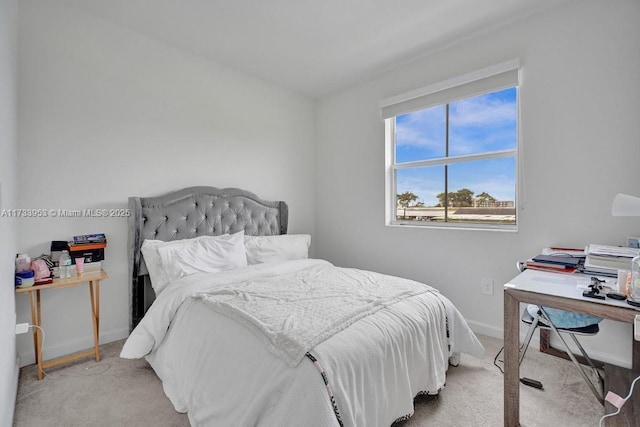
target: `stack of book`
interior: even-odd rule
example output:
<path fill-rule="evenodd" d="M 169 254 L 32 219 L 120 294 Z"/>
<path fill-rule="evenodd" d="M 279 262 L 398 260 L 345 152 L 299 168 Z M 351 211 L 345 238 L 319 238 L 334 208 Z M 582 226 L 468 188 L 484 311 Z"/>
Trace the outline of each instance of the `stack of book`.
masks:
<path fill-rule="evenodd" d="M 554 253 L 552 254 L 541 254 L 530 259 L 524 262 L 525 268 L 549 271 L 560 273 L 573 273 L 582 268 L 582 264 L 584 260 L 584 257 L 563 253 Z"/>
<path fill-rule="evenodd" d="M 611 246 L 591 244 L 587 246 L 586 252 L 587 254 L 584 265 L 584 273 L 617 277 L 618 270 L 631 270 L 631 262 L 634 257 L 640 255 L 640 249 L 635 248 Z"/>
<path fill-rule="evenodd" d="M 73 240 L 68 243 L 69 248 L 73 264 L 75 264 L 75 258 L 84 258 L 84 272 L 98 271 L 102 269 L 102 262 L 104 259 L 104 249 L 107 245 L 107 240 L 105 234 L 101 233 L 94 234 L 73 236 Z"/>
<path fill-rule="evenodd" d="M 73 241 L 68 243 L 71 245 L 76 245 L 97 244 L 102 244 L 102 243 L 106 244 L 107 240 L 106 239 L 106 235 L 103 233 L 97 233 L 93 234 L 73 236 Z"/>

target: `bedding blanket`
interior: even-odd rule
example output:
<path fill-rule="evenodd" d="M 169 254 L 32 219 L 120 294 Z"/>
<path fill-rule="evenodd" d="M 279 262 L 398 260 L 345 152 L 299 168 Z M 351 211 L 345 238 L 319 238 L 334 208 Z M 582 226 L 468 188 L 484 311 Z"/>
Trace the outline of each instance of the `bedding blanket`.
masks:
<path fill-rule="evenodd" d="M 291 366 L 296 366 L 313 347 L 362 318 L 408 297 L 436 290 L 426 285 L 418 282 L 368 271 L 335 267 L 327 265 L 320 265 L 297 272 L 277 277 L 234 284 L 198 295 L 212 309 L 235 319 L 268 338 L 269 349 Z"/>
<path fill-rule="evenodd" d="M 310 351 L 317 363 L 307 357 L 294 366 L 275 356 L 268 348 L 271 341 L 265 334 L 212 309 L 203 300 L 206 294 L 221 296 L 223 300 L 232 292 L 248 292 L 247 283 L 253 281 L 265 288 L 283 278 L 310 275 L 335 268 L 325 261 L 309 259 L 270 264 L 261 264 L 217 274 L 196 274 L 174 281 L 160 294 L 124 345 L 121 357 L 130 358 L 146 357 L 162 381 L 165 392 L 177 411 L 187 412 L 192 426 L 274 426 L 279 425 L 340 426 L 330 396 L 332 390 L 342 424 L 349 426 L 388 426 L 396 420 L 413 414 L 413 398 L 420 393 L 436 394 L 444 385 L 448 361 L 456 362 L 460 351 L 483 358 L 484 349 L 454 306 L 446 298 L 427 286 L 418 284 L 379 299 L 372 298 L 355 310 L 361 315 L 358 321 L 344 323 L 330 319 L 325 323 L 338 332 L 317 343 Z M 336 269 L 334 273 L 373 278 L 368 272 Z M 302 282 L 299 286 L 315 286 Z"/>

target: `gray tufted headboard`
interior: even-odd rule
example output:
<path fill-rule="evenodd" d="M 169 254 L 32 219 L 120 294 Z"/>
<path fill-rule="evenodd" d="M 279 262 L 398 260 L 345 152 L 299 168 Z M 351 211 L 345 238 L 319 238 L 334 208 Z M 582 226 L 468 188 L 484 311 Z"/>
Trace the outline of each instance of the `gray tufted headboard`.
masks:
<path fill-rule="evenodd" d="M 219 235 L 243 230 L 248 235 L 278 235 L 287 233 L 288 215 L 287 203 L 280 201 L 272 202 L 263 200 L 251 192 L 234 188 L 221 189 L 213 187 L 191 187 L 156 197 L 129 197 L 130 211 L 128 249 L 130 286 L 130 331 L 134 328 L 142 318 L 154 297 L 152 289 L 148 284 L 148 272 L 140 250 L 144 239 L 168 241 L 190 238 L 206 235 Z"/>

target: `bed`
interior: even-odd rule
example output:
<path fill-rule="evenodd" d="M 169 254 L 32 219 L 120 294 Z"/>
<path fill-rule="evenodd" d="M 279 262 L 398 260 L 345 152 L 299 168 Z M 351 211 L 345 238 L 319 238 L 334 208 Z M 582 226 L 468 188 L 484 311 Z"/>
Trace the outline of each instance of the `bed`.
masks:
<path fill-rule="evenodd" d="M 146 358 L 161 380 L 165 393 L 177 411 L 187 413 L 192 426 L 388 426 L 413 415 L 413 398 L 422 394 L 437 394 L 444 388 L 448 366 L 458 364 L 460 352 L 483 358 L 484 349 L 458 311 L 449 300 L 427 284 L 368 271 L 337 267 L 326 261 L 308 258 L 309 235 L 287 235 L 288 207 L 284 201 L 267 201 L 246 190 L 192 187 L 157 197 L 131 197 L 129 226 L 130 324 L 132 331 L 121 352 L 123 358 Z"/>

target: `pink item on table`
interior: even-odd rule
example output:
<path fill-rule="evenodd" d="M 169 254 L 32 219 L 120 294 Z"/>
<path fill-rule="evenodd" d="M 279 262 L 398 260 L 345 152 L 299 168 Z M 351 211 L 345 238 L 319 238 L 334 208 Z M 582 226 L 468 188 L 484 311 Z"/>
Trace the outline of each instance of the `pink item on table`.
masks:
<path fill-rule="evenodd" d="M 84 258 L 82 257 L 80 258 L 76 258 L 75 261 L 77 274 L 82 274 L 84 271 Z"/>

